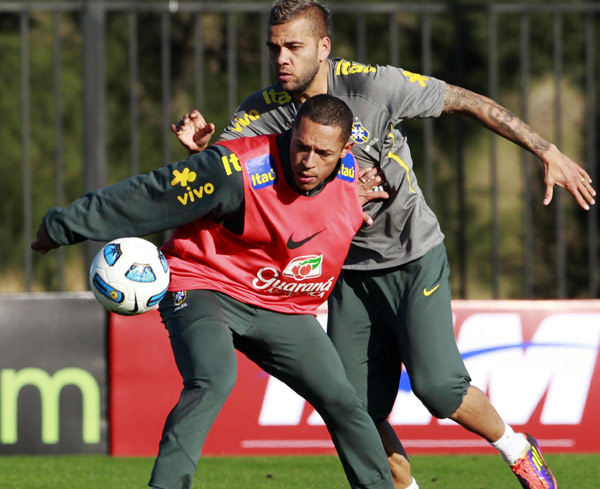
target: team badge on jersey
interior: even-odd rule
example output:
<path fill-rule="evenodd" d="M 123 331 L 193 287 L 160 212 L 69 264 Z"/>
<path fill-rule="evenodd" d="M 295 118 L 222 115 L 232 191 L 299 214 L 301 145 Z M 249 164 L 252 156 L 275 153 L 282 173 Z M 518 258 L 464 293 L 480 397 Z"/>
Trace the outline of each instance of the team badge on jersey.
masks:
<path fill-rule="evenodd" d="M 183 304 L 185 300 L 187 295 L 186 291 L 178 291 L 173 293 L 173 298 L 174 304 L 175 306 L 179 306 Z"/>
<path fill-rule="evenodd" d="M 321 276 L 323 256 L 321 255 L 306 255 L 308 256 L 297 257 L 290 261 L 282 273 L 283 276 L 291 277 L 297 280 L 304 280 Z"/>
<path fill-rule="evenodd" d="M 188 306 L 187 302 L 185 302 L 187 297 L 187 292 L 185 291 L 178 291 L 172 293 L 174 309 L 173 312 L 176 312 Z"/>
<path fill-rule="evenodd" d="M 364 127 L 360 121 L 357 121 L 352 124 L 351 136 L 354 141 L 358 144 L 362 144 L 368 141 L 370 136 L 370 132 Z"/>
<path fill-rule="evenodd" d="M 265 154 L 248 161 L 246 165 L 247 170 L 250 181 L 251 187 L 256 190 L 271 186 L 275 184 L 278 177 L 275 168 L 274 160 L 270 154 Z"/>
<path fill-rule="evenodd" d="M 355 161 L 354 157 L 351 153 L 347 153 L 347 155 L 342 159 L 340 168 L 337 175 L 337 178 L 350 182 L 355 182 Z"/>

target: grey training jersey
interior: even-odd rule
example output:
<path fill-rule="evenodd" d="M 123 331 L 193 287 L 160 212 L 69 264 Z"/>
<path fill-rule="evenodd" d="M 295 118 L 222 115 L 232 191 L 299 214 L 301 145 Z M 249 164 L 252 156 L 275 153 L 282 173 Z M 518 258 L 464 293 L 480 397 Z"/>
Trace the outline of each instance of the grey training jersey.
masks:
<path fill-rule="evenodd" d="M 342 59 L 329 59 L 328 93 L 345 101 L 353 112 L 354 118 L 352 137 L 355 142 L 352 150 L 360 167 L 379 166 L 390 186 L 386 189 L 390 195 L 389 200 L 369 203 L 364 210 L 375 219 L 370 227 L 363 226 L 353 240 L 344 268 L 361 270 L 389 268 L 406 263 L 420 257 L 444 240 L 436 217 L 426 203 L 418 185 L 406 136 L 399 124 L 406 119 L 441 116 L 445 97 L 445 85 L 443 81 L 413 73 L 391 66 L 365 65 Z M 249 96 L 240 106 L 221 138 L 228 139 L 270 133 L 279 133 L 290 127 L 298 108 L 290 93 L 282 90 L 278 83 Z"/>

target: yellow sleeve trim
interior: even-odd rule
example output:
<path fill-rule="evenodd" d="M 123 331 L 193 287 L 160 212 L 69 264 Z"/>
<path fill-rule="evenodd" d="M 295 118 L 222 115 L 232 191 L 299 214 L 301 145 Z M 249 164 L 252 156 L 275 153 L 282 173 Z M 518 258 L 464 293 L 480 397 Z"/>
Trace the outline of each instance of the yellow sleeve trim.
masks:
<path fill-rule="evenodd" d="M 388 151 L 387 157 L 397 162 L 406 172 L 409 185 L 409 189 L 411 193 L 416 193 L 416 191 L 412 188 L 412 184 L 410 174 L 410 169 L 408 166 L 401 158 L 390 151 L 389 153 Z"/>

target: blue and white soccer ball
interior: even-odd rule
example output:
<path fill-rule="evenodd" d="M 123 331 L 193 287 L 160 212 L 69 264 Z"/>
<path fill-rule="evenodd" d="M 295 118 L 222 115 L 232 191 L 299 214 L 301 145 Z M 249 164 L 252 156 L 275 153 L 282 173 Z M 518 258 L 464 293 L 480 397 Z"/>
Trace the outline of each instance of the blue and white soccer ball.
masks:
<path fill-rule="evenodd" d="M 153 243 L 140 238 L 128 237 L 114 240 L 108 243 L 99 251 L 90 267 L 90 286 L 97 300 L 108 310 L 122 315 L 135 315 L 143 313 L 155 308 L 167 292 L 169 281 L 169 270 L 167 262 L 161 251 Z"/>

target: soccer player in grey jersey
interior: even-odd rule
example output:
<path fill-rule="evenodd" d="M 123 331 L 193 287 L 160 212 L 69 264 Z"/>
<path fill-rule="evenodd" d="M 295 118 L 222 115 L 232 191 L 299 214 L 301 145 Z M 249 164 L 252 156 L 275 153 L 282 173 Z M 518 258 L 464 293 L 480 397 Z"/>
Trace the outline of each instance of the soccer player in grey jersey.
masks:
<path fill-rule="evenodd" d="M 361 229 L 354 239 L 343 271 L 329 302 L 328 331 L 343 361 L 348 376 L 378 427 L 391 467 L 396 489 L 415 489 L 419 487 L 412 477 L 407 457 L 387 419 L 396 398 L 402 363 L 408 371 L 414 393 L 435 417 L 451 419 L 490 442 L 510 466 L 524 488 L 556 489 L 557 485 L 532 436 L 515 433 L 500 417 L 483 392 L 472 385 L 455 343 L 452 321 L 448 263 L 438 220 L 425 201 L 415 175 L 406 135 L 399 125 L 403 120 L 455 113 L 471 117 L 485 127 L 535 154 L 544 165 L 546 190 L 544 204 L 551 202 L 554 184 L 566 188 L 584 210 L 593 204 L 595 193 L 588 173 L 517 117 L 491 99 L 433 78 L 390 66 L 371 66 L 341 59 L 330 59 L 329 10 L 314 0 L 279 0 L 273 7 L 269 18 L 268 45 L 277 83 L 253 94 L 241 104 L 221 138 L 228 139 L 257 134 L 281 132 L 289 126 L 300 104 L 318 93 L 328 93 L 345 100 L 354 114 L 353 151 L 360 166 L 378 166 L 386 176 L 390 200 L 365 207 L 373 219 L 372 225 Z M 196 110 L 172 127 L 180 140 L 190 151 L 202 151 L 214 132 L 214 125 L 206 123 Z"/>
<path fill-rule="evenodd" d="M 390 66 L 371 66 L 341 59 L 327 59 L 324 63 L 327 76 L 327 92 L 345 101 L 352 109 L 354 116 L 353 132 L 354 146 L 353 153 L 362 167 L 380 167 L 395 197 L 389 202 L 372 203 L 364 209 L 375 219 L 371 226 L 364 226 L 355 238 L 344 269 L 363 270 L 385 269 L 406 263 L 422 256 L 427 251 L 442 243 L 444 237 L 434 214 L 427 205 L 418 184 L 406 136 L 402 130 L 395 128 L 405 119 L 440 116 L 443 109 L 447 85 L 442 81 L 418 75 Z M 245 134 L 260 134 L 282 131 L 293 118 L 299 104 L 288 91 L 283 90 L 278 83 L 250 96 L 244 101 L 221 137 L 229 140 Z"/>

